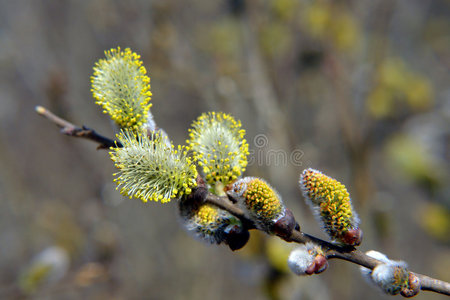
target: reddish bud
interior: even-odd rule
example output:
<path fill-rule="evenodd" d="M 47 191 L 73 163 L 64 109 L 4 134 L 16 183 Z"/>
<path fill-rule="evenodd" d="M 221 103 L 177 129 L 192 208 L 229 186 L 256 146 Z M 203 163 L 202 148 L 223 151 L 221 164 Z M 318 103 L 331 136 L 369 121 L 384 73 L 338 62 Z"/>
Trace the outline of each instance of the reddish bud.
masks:
<path fill-rule="evenodd" d="M 228 233 L 225 239 L 225 242 L 233 252 L 240 249 L 244 247 L 248 241 L 250 236 L 248 230 L 246 230 L 236 225 L 231 228 Z"/>
<path fill-rule="evenodd" d="M 204 186 L 199 186 L 197 187 L 192 189 L 192 193 L 186 196 L 185 195 L 185 200 L 192 202 L 190 203 L 195 203 L 199 204 L 204 202 L 208 194 L 208 189 Z"/>
<path fill-rule="evenodd" d="M 323 251 L 320 246 L 309 242 L 303 245 L 301 245 L 292 251 L 289 257 L 288 262 L 289 267 L 295 274 L 300 275 L 311 275 L 315 273 L 317 274 L 322 272 L 328 267 L 328 263 Z"/>
<path fill-rule="evenodd" d="M 324 271 L 325 271 L 328 266 L 328 262 L 325 256 L 319 254 L 319 255 L 316 256 L 313 261 L 308 267 L 305 271 L 305 273 L 309 275 L 314 274 L 312 273 L 318 274 Z"/>
<path fill-rule="evenodd" d="M 305 274 L 310 275 L 311 275 L 315 272 L 316 268 L 316 262 L 314 261 L 306 268 L 305 273 Z"/>
<path fill-rule="evenodd" d="M 412 297 L 418 294 L 420 290 L 420 281 L 418 277 L 412 273 L 410 271 L 408 281 L 408 287 L 405 288 L 401 290 L 400 294 L 405 297 Z"/>
<path fill-rule="evenodd" d="M 353 228 L 355 229 L 351 229 L 345 232 L 342 238 L 342 240 L 345 244 L 353 246 L 357 246 L 361 244 L 362 240 L 363 234 L 362 230 L 358 228 Z"/>
<path fill-rule="evenodd" d="M 324 255 L 317 255 L 314 260 L 315 262 L 316 267 L 314 273 L 318 274 L 326 270 L 328 266 L 328 262 Z"/>
<path fill-rule="evenodd" d="M 272 229 L 273 232 L 280 237 L 286 240 L 288 240 L 297 223 L 296 222 L 292 212 L 290 209 L 286 208 L 285 211 L 285 215 L 275 222 Z"/>

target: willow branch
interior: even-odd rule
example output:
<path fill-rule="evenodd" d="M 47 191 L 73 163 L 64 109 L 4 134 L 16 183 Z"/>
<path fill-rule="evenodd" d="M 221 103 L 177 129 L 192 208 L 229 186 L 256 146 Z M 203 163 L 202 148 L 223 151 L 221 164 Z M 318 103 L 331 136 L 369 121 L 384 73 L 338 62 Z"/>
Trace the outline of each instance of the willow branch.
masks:
<path fill-rule="evenodd" d="M 47 109 L 41 106 L 36 106 L 35 111 L 40 115 L 44 117 L 53 123 L 61 129 L 60 131 L 62 134 L 74 137 L 84 138 L 90 140 L 99 144 L 97 149 L 109 149 L 112 147 L 122 147 L 122 144 L 119 142 L 105 137 L 99 134 L 92 129 L 88 128 L 85 126 L 79 127 L 57 116 Z"/>
<path fill-rule="evenodd" d="M 339 246 L 307 234 L 300 231 L 299 226 L 296 226 L 289 237 L 283 237 L 284 240 L 300 244 L 311 242 L 321 246 L 325 253 L 327 259 L 338 259 L 345 260 L 370 269 L 373 269 L 382 262 L 371 257 L 358 250 L 352 246 Z M 84 126 L 80 128 L 69 122 L 57 116 L 42 106 L 37 106 L 35 109 L 38 114 L 46 118 L 61 128 L 61 133 L 69 136 L 85 138 L 99 144 L 98 149 L 108 149 L 111 147 L 122 147 L 121 143 L 99 135 L 95 131 Z M 239 218 L 248 229 L 256 229 L 254 222 L 246 217 L 243 211 L 238 207 L 227 197 L 208 194 L 205 201 L 210 203 L 229 212 Z M 421 286 L 421 290 L 426 290 L 450 296 L 450 283 L 436 279 L 420 274 L 412 272 L 420 279 Z"/>
<path fill-rule="evenodd" d="M 325 253 L 327 259 L 338 259 L 345 260 L 372 270 L 379 264 L 384 263 L 369 256 L 352 246 L 342 246 L 333 244 L 302 232 L 300 230 L 294 229 L 287 241 L 302 244 L 309 242 L 311 242 L 321 246 Z M 237 217 L 242 220 L 244 224 L 249 224 L 251 229 L 256 228 L 253 222 L 247 218 L 242 210 L 231 202 L 228 198 L 224 196 L 222 197 L 211 194 L 206 197 L 206 201 L 216 206 L 226 210 Z M 450 283 L 429 277 L 428 276 L 412 272 L 415 275 L 420 279 L 421 286 L 421 290 L 426 290 L 450 296 Z"/>

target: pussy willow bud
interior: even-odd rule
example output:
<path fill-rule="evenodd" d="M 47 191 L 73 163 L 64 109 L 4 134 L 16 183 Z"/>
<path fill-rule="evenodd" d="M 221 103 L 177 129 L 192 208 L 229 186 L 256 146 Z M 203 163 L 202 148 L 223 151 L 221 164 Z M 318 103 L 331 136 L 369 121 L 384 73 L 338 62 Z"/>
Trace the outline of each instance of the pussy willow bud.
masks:
<path fill-rule="evenodd" d="M 360 245 L 362 238 L 362 232 L 359 228 L 359 220 L 357 215 L 352 206 L 349 194 L 345 186 L 336 180 L 314 169 L 308 169 L 303 171 L 300 178 L 300 186 L 307 201 L 318 219 L 323 225 L 324 229 L 333 240 L 348 245 Z"/>
<path fill-rule="evenodd" d="M 400 293 L 405 297 L 411 297 L 416 295 L 420 289 L 420 281 L 417 276 L 407 270 L 407 264 L 402 261 L 398 261 L 390 260 L 385 254 L 372 250 L 365 253 L 367 255 L 381 261 L 382 263 L 378 265 L 372 270 L 364 267 L 359 267 L 364 278 L 369 282 L 379 287 L 386 293 L 393 295 Z"/>
<path fill-rule="evenodd" d="M 149 115 L 151 117 L 149 110 L 151 106 L 150 100 L 152 95 L 150 91 L 150 79 L 146 74 L 146 70 L 142 63 L 139 55 L 133 52 L 128 48 L 123 51 L 119 47 L 105 52 L 106 59 L 101 59 L 95 64 L 93 77 L 91 77 L 92 87 L 92 92 L 97 104 L 101 105 L 104 110 L 103 112 L 109 114 L 112 120 L 122 129 L 129 128 L 135 131 L 145 128 Z"/>
<path fill-rule="evenodd" d="M 184 148 L 180 147 L 176 149 L 167 146 L 166 140 L 157 133 L 152 134 L 149 138 L 146 132 L 142 132 L 135 133 L 127 130 L 121 132 L 117 137 L 124 147 L 120 148 L 115 148 L 111 150 L 110 155 L 119 171 L 115 174 L 116 178 L 115 181 L 120 189 L 122 194 L 126 196 L 140 198 L 143 202 L 152 201 L 156 201 L 167 202 L 174 198 L 178 198 L 191 193 L 196 184 L 197 171 L 195 166 L 191 161 Z"/>
<path fill-rule="evenodd" d="M 249 233 L 243 226 L 241 221 L 228 212 L 213 205 L 202 201 L 201 196 L 203 193 L 198 194 L 194 191 L 193 195 L 199 194 L 199 197 L 188 197 L 179 202 L 179 214 L 181 218 L 181 221 L 186 230 L 192 234 L 197 238 L 211 244 L 219 244 L 224 243 L 228 245 L 232 251 L 242 248 L 247 242 L 249 238 Z"/>
<path fill-rule="evenodd" d="M 190 149 L 192 150 L 194 159 L 203 170 L 207 182 L 212 185 L 221 182 L 224 186 L 236 179 L 244 172 L 247 165 L 248 145 L 244 138 L 245 130 L 241 129 L 241 122 L 237 121 L 230 115 L 219 112 L 209 112 L 201 115 L 197 120 L 193 122 L 192 127 L 189 131 L 190 138 L 187 142 Z"/>
<path fill-rule="evenodd" d="M 409 273 L 404 265 L 392 262 L 393 263 L 385 263 L 377 265 L 373 270 L 371 276 L 374 282 L 385 292 L 392 295 L 395 295 L 399 293 L 404 289 L 408 287 Z"/>
<path fill-rule="evenodd" d="M 320 246 L 316 245 L 312 243 L 305 243 L 307 244 L 301 245 L 292 251 L 288 259 L 288 265 L 292 272 L 298 275 L 310 275 L 314 273 L 321 273 L 328 267 L 328 263 L 324 253 Z"/>
<path fill-rule="evenodd" d="M 258 228 L 268 233 L 275 233 L 287 238 L 295 226 L 295 220 L 291 212 L 287 213 L 287 211 L 279 195 L 268 183 L 261 179 L 254 177 L 245 177 L 236 181 L 227 187 L 227 194 L 232 198 L 237 201 L 239 206 L 243 209 L 248 218 L 252 220 Z"/>
<path fill-rule="evenodd" d="M 371 250 L 364 253 L 368 256 L 376 259 L 382 262 L 387 263 L 391 263 L 392 261 L 384 254 L 380 252 L 373 250 Z M 374 283 L 371 277 L 372 271 L 372 270 L 361 266 L 360 269 L 360 271 L 363 277 L 368 283 L 372 284 Z"/>

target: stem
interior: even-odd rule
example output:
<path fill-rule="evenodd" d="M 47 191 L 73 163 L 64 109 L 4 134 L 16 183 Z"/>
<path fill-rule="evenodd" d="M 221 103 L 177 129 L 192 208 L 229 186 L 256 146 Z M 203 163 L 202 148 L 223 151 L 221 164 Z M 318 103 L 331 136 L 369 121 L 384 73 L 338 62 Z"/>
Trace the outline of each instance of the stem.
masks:
<path fill-rule="evenodd" d="M 416 273 L 414 273 L 420 280 L 421 286 L 421 290 L 425 290 L 434 292 L 439 293 L 450 296 L 450 283 L 436 279 L 432 278 L 428 276 Z"/>
<path fill-rule="evenodd" d="M 328 242 L 294 229 L 289 237 L 284 239 L 288 241 L 300 244 L 304 244 L 310 242 L 320 245 L 325 252 L 327 259 L 340 259 L 348 261 L 367 268 L 372 269 L 382 262 L 371 257 L 351 246 L 341 246 Z M 46 118 L 61 128 L 61 133 L 69 136 L 85 138 L 95 142 L 99 144 L 98 149 L 108 149 L 112 147 L 122 147 L 121 143 L 102 136 L 98 134 L 93 130 L 83 126 L 82 128 L 78 127 L 71 123 L 57 116 L 42 106 L 37 106 L 35 109 L 38 114 Z M 245 213 L 238 207 L 226 196 L 218 196 L 209 193 L 205 201 L 225 210 L 239 218 L 248 229 L 256 229 L 254 222 L 246 217 Z M 450 296 L 450 283 L 429 277 L 425 275 L 414 273 L 420 280 L 422 290 L 430 291 Z"/>
<path fill-rule="evenodd" d="M 99 144 L 98 149 L 107 149 L 119 147 L 119 148 L 123 146 L 120 142 L 110 139 L 98 134 L 92 129 L 82 126 L 81 128 L 57 116 L 47 109 L 41 106 L 36 106 L 35 111 L 40 115 L 46 118 L 52 122 L 56 125 L 61 128 L 60 132 L 68 136 L 84 138 L 90 140 Z"/>

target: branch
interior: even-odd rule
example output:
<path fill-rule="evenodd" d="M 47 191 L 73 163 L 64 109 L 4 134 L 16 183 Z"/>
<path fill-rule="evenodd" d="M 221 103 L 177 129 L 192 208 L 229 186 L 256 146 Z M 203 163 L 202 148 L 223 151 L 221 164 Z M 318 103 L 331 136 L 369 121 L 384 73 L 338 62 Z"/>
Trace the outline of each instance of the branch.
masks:
<path fill-rule="evenodd" d="M 333 259 L 333 258 L 345 260 L 372 270 L 379 264 L 384 263 L 369 256 L 352 246 L 341 246 L 333 244 L 302 232 L 300 230 L 294 229 L 288 241 L 303 244 L 311 242 L 321 246 L 325 253 L 327 259 Z M 251 224 L 248 228 L 252 229 L 256 228 L 253 222 L 247 218 L 242 210 L 236 206 L 225 196 L 220 197 L 212 194 L 208 194 L 206 201 L 221 208 L 226 210 L 242 220 L 244 224 Z M 415 275 L 420 279 L 421 286 L 421 290 L 426 290 L 450 296 L 450 283 L 429 277 L 428 276 L 412 272 Z"/>
<path fill-rule="evenodd" d="M 88 128 L 85 126 L 79 127 L 57 116 L 47 109 L 41 106 L 36 106 L 35 111 L 40 115 L 46 118 L 52 122 L 60 128 L 61 128 L 60 132 L 63 134 L 74 137 L 78 137 L 83 138 L 90 140 L 99 144 L 98 149 L 109 149 L 112 147 L 122 147 L 122 144 L 120 142 L 110 139 L 98 134 L 92 129 Z"/>
<path fill-rule="evenodd" d="M 311 242 L 321 246 L 325 253 L 327 259 L 342 259 L 367 268 L 373 269 L 382 262 L 371 257 L 358 250 L 352 246 L 339 246 L 307 234 L 300 231 L 298 224 L 289 237 L 283 237 L 286 241 L 301 244 Z M 99 144 L 98 149 L 108 149 L 112 147 L 122 147 L 121 143 L 99 135 L 95 131 L 84 126 L 81 128 L 57 116 L 42 106 L 37 106 L 35 109 L 38 114 L 46 118 L 61 128 L 61 133 L 69 136 L 85 138 L 95 142 Z M 243 211 L 225 196 L 220 196 L 208 194 L 206 201 L 229 212 L 239 218 L 248 229 L 256 229 L 254 222 L 246 217 Z M 412 272 L 415 275 L 420 279 L 421 289 L 438 293 L 450 296 L 450 283 L 429 277 L 428 276 Z"/>

